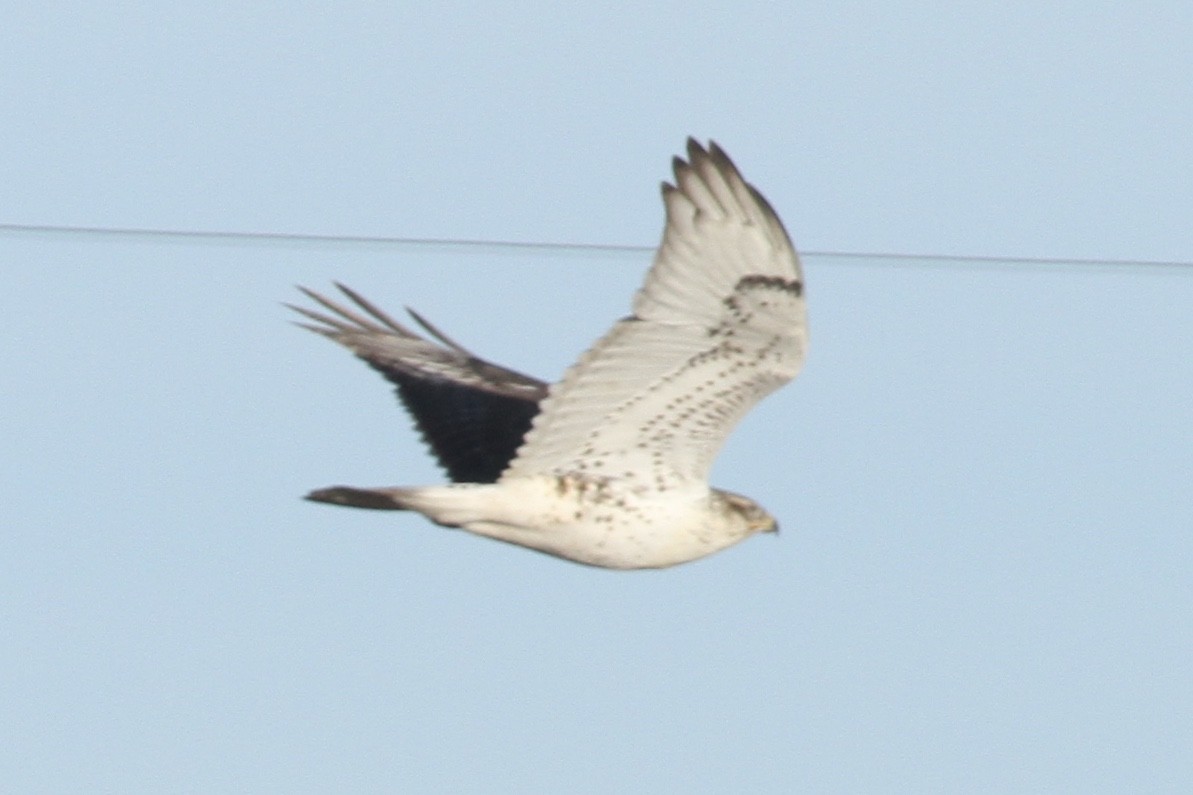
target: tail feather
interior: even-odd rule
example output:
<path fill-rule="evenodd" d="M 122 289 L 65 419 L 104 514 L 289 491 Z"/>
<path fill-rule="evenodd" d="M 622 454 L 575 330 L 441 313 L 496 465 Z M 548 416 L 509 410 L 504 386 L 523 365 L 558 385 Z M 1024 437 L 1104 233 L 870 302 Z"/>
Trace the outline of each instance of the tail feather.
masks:
<path fill-rule="evenodd" d="M 472 525 L 476 524 L 517 525 L 525 516 L 525 498 L 520 494 L 509 495 L 509 486 L 469 483 L 440 486 L 414 487 L 361 488 L 346 486 L 335 486 L 316 490 L 305 496 L 308 500 L 336 505 L 379 510 L 403 510 L 421 513 L 435 523 L 450 527 L 465 527 L 483 535 L 488 533 Z"/>
<path fill-rule="evenodd" d="M 344 486 L 334 486 L 313 491 L 306 495 L 307 500 L 343 506 L 381 510 L 411 510 L 410 506 L 405 502 L 409 489 L 389 488 L 367 489 Z"/>

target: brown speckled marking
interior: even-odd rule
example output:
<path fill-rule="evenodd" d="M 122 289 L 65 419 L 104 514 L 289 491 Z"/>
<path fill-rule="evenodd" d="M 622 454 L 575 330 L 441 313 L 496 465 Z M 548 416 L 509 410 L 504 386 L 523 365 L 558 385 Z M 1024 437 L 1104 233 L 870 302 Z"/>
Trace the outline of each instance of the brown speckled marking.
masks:
<path fill-rule="evenodd" d="M 798 279 L 791 279 L 783 277 L 757 274 L 752 274 L 740 278 L 735 287 L 735 293 L 746 289 L 759 287 L 769 289 L 775 289 L 792 294 L 797 297 L 803 297 L 803 283 Z"/>

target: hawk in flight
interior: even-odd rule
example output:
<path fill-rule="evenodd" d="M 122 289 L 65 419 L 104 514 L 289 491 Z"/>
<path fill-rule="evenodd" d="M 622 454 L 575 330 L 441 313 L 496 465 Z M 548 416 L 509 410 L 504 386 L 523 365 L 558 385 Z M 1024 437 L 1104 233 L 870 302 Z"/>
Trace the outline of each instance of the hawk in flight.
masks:
<path fill-rule="evenodd" d="M 300 324 L 341 344 L 391 381 L 422 435 L 453 482 L 447 485 L 379 488 L 330 487 L 309 493 L 308 499 L 337 505 L 418 512 L 435 522 L 593 566 L 622 569 L 666 567 L 704 557 L 759 532 L 777 530 L 776 520 L 750 498 L 710 487 L 708 477 L 713 460 L 733 427 L 758 401 L 796 376 L 805 358 L 807 331 L 803 280 L 797 254 L 777 215 L 714 142 L 707 149 L 689 138 L 686 159 L 673 159 L 674 184 L 662 184 L 667 224 L 645 282 L 633 299 L 631 315 L 617 322 L 553 385 L 481 359 L 411 311 L 426 337 L 408 328 L 350 289 L 337 285 L 354 307 L 302 289 L 323 311 L 291 306 L 312 322 Z"/>

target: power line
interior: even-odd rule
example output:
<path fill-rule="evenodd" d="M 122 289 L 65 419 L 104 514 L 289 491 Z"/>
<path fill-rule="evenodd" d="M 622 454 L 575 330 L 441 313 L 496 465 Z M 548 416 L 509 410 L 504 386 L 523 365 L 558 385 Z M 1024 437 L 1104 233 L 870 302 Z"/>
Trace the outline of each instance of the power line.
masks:
<path fill-rule="evenodd" d="M 122 227 L 99 227 L 0 223 L 0 232 L 43 234 L 86 235 L 98 236 L 242 242 L 267 241 L 305 243 L 363 245 L 400 245 L 434 247 L 499 248 L 530 251 L 585 251 L 615 253 L 638 253 L 654 251 L 654 247 L 633 245 L 533 242 L 454 238 L 430 238 L 273 232 L 215 231 Z"/>
<path fill-rule="evenodd" d="M 433 238 L 272 232 L 197 230 L 127 227 L 104 227 L 38 224 L 0 223 L 0 233 L 63 235 L 235 242 L 267 242 L 354 245 L 380 245 L 500 250 L 530 252 L 637 254 L 654 252 L 655 246 L 625 244 L 575 243 L 459 238 Z M 1122 258 L 1082 258 L 908 253 L 801 249 L 801 255 L 807 257 L 875 260 L 907 264 L 972 264 L 990 266 L 1017 265 L 1035 267 L 1071 267 L 1193 269 L 1193 261 Z"/>

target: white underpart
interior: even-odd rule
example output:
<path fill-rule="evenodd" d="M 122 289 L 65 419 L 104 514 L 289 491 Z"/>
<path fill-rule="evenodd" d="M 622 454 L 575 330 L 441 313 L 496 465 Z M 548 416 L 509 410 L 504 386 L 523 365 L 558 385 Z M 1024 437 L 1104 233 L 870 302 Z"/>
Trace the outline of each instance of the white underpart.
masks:
<path fill-rule="evenodd" d="M 622 569 L 667 567 L 700 558 L 721 550 L 760 530 L 735 514 L 721 515 L 717 498 L 699 489 L 669 492 L 667 499 L 626 488 L 624 483 L 534 477 L 501 484 L 461 484 L 393 490 L 404 504 L 441 524 L 593 566 Z"/>

